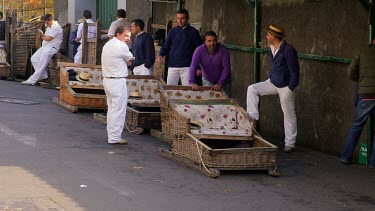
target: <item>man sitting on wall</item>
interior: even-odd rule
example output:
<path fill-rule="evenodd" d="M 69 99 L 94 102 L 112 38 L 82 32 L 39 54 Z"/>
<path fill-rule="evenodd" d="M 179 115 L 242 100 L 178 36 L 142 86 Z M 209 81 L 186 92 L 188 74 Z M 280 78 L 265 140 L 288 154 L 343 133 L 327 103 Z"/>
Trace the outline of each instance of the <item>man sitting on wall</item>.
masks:
<path fill-rule="evenodd" d="M 63 36 L 63 29 L 53 17 L 51 14 L 47 14 L 43 17 L 46 27 L 47 25 L 45 34 L 40 29 L 39 32 L 43 40 L 42 47 L 35 52 L 31 58 L 31 62 L 35 70 L 34 74 L 27 79 L 27 80 L 22 82 L 23 85 L 34 85 L 40 80 L 47 79 L 48 75 L 46 69 L 50 60 L 53 56 L 55 54 L 59 51 Z"/>
<path fill-rule="evenodd" d="M 193 90 L 198 90 L 199 88 L 195 81 L 196 75 L 203 75 L 202 79 L 203 81 L 203 86 L 210 86 L 212 90 L 218 91 L 222 88 L 230 98 L 231 94 L 231 85 L 230 81 L 231 75 L 231 67 L 229 51 L 225 47 L 219 43 L 217 43 L 217 36 L 214 31 L 210 31 L 205 34 L 205 40 L 203 44 L 196 49 L 193 55 L 192 62 L 190 67 L 189 78 L 189 83 Z M 200 66 L 201 70 L 198 70 Z"/>
<path fill-rule="evenodd" d="M 82 45 L 80 45 L 77 50 L 77 52 L 74 58 L 74 63 L 82 64 Z M 83 23 L 80 23 L 78 27 L 77 36 L 75 40 L 77 42 L 78 42 L 82 43 L 83 31 Z M 84 20 L 89 24 L 90 23 L 94 23 L 91 18 L 92 18 L 92 16 L 91 11 L 87 10 L 86 9 L 83 13 Z M 96 27 L 94 26 L 89 26 L 88 29 L 87 37 L 88 39 L 91 38 L 96 37 Z"/>

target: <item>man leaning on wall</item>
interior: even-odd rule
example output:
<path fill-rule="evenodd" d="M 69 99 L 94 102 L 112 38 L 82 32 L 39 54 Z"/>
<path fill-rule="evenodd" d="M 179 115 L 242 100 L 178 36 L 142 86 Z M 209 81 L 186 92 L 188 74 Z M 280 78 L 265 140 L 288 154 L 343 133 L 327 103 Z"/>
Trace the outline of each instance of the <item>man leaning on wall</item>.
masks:
<path fill-rule="evenodd" d="M 368 117 L 375 114 L 375 45 L 375 37 L 374 37 L 370 46 L 362 49 L 360 53 L 352 62 L 349 68 L 348 75 L 350 80 L 358 82 L 358 102 L 357 102 L 355 118 L 352 126 L 349 132 L 344 149 L 341 156 L 341 162 L 345 164 L 352 164 L 353 153 L 358 142 L 363 129 L 366 123 Z M 375 144 L 373 144 L 369 167 L 372 169 L 375 169 Z M 375 141 L 375 137 L 374 135 L 373 142 Z M 375 127 L 371 129 L 375 130 Z"/>
<path fill-rule="evenodd" d="M 27 80 L 22 82 L 23 85 L 34 85 L 40 80 L 47 79 L 48 75 L 46 69 L 50 60 L 53 56 L 55 54 L 59 51 L 63 36 L 63 30 L 57 21 L 56 22 L 51 14 L 46 14 L 43 18 L 44 22 L 47 27 L 44 34 L 41 30 L 37 33 L 40 33 L 43 40 L 42 47 L 35 52 L 31 58 L 31 62 L 35 70 L 34 74 L 27 79 Z"/>
<path fill-rule="evenodd" d="M 259 110 L 258 106 L 259 102 L 259 96 L 270 95 L 279 95 L 281 107 L 284 115 L 284 123 L 285 143 L 284 152 L 291 153 L 295 147 L 297 132 L 297 118 L 295 108 L 295 88 L 297 87 L 299 80 L 299 72 L 300 72 L 297 55 L 295 48 L 282 39 L 286 36 L 283 29 L 281 27 L 271 24 L 266 30 L 267 34 L 266 37 L 267 41 L 270 46 L 270 68 L 269 77 L 266 81 L 254 84 L 249 86 L 247 92 L 247 113 L 256 120 L 259 120 Z"/>

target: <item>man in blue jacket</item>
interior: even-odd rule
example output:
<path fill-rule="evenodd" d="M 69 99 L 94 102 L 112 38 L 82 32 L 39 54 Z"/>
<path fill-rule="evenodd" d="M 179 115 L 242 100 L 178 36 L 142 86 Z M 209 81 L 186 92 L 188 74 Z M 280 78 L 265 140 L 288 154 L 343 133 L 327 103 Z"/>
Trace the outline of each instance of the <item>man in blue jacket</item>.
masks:
<path fill-rule="evenodd" d="M 286 37 L 282 28 L 271 24 L 266 30 L 267 33 L 266 38 L 270 46 L 270 70 L 269 77 L 266 81 L 254 84 L 249 86 L 247 92 L 247 113 L 252 117 L 259 121 L 259 111 L 258 107 L 259 101 L 259 96 L 270 95 L 279 95 L 281 105 L 284 116 L 285 144 L 284 152 L 289 153 L 294 151 L 297 133 L 297 119 L 295 109 L 295 88 L 297 87 L 299 80 L 299 67 L 297 53 L 293 46 L 284 41 L 283 38 Z"/>
<path fill-rule="evenodd" d="M 181 84 L 184 86 L 189 86 L 189 72 L 190 66 L 192 59 L 193 54 L 196 48 L 202 44 L 202 41 L 199 32 L 188 23 L 189 18 L 189 14 L 186 9 L 182 9 L 177 11 L 176 15 L 178 26 L 171 29 L 168 34 L 165 43 L 161 49 L 157 60 L 158 64 L 162 62 L 162 57 L 169 54 L 168 66 L 168 70 L 167 85 L 178 85 L 179 78 L 181 78 Z"/>

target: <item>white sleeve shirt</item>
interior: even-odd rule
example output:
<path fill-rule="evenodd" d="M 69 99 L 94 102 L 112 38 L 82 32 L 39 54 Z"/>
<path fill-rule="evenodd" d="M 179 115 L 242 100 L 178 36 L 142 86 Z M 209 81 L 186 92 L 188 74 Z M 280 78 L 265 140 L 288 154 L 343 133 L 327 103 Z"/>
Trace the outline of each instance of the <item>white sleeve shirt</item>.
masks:
<path fill-rule="evenodd" d="M 46 36 L 50 36 L 54 38 L 50 41 L 43 40 L 42 45 L 44 47 L 53 47 L 57 49 L 58 50 L 60 49 L 61 41 L 62 43 L 63 34 L 63 30 L 61 26 L 59 25 L 57 21 L 54 21 L 51 26 L 52 27 L 47 27 L 45 34 Z"/>
<path fill-rule="evenodd" d="M 89 26 L 88 29 L 88 33 L 87 37 L 90 38 L 96 37 L 96 27 L 94 26 Z M 81 39 L 80 41 L 82 44 L 82 39 L 83 27 L 83 23 L 80 23 L 78 27 L 77 33 L 77 37 L 75 38 L 79 38 Z M 88 19 L 87 18 L 86 23 L 96 23 L 91 20 L 92 19 Z"/>
<path fill-rule="evenodd" d="M 128 70 L 126 62 L 134 58 L 132 54 L 129 50 L 128 46 L 123 42 L 114 37 L 114 38 L 106 43 L 103 48 L 101 57 L 102 61 L 102 74 L 104 78 L 113 77 L 127 77 L 128 75 Z"/>

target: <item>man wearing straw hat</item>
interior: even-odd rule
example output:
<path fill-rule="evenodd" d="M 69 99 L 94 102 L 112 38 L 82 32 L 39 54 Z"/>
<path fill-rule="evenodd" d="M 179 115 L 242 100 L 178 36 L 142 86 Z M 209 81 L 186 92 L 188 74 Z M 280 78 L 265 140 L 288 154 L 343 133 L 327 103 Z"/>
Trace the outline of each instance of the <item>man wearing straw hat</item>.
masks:
<path fill-rule="evenodd" d="M 107 122 L 108 144 L 127 144 L 127 141 L 121 137 L 125 122 L 128 93 L 127 89 L 126 78 L 128 75 L 128 70 L 127 66 L 131 66 L 131 62 L 134 58 L 127 45 L 130 38 L 129 35 L 129 30 L 123 26 L 119 26 L 115 32 L 115 37 L 106 43 L 102 51 L 102 65 L 103 85 L 106 93 L 108 110 L 107 115 Z"/>
<path fill-rule="evenodd" d="M 266 81 L 254 84 L 249 86 L 247 92 L 247 113 L 252 117 L 259 121 L 259 110 L 258 106 L 259 102 L 259 96 L 270 95 L 279 95 L 281 105 L 284 116 L 285 144 L 284 152 L 291 153 L 295 147 L 297 132 L 297 119 L 295 109 L 295 88 L 297 87 L 299 80 L 299 67 L 297 53 L 293 46 L 290 45 L 282 39 L 286 36 L 282 28 L 271 24 L 266 30 L 267 33 L 266 38 L 270 47 L 270 68 L 269 77 Z"/>
<path fill-rule="evenodd" d="M 31 62 L 35 70 L 34 74 L 27 79 L 27 80 L 22 82 L 23 85 L 34 85 L 40 80 L 48 78 L 48 73 L 47 75 L 46 69 L 50 60 L 53 56 L 55 54 L 59 51 L 62 40 L 63 34 L 63 29 L 53 17 L 51 14 L 46 14 L 43 18 L 45 23 L 46 27 L 45 35 L 41 30 L 37 33 L 40 33 L 43 40 L 42 47 L 35 52 L 31 58 Z"/>
<path fill-rule="evenodd" d="M 78 51 L 78 47 L 82 44 L 81 43 L 76 41 L 78 29 L 77 29 L 73 31 L 72 30 L 70 38 L 70 42 L 73 46 L 73 56 L 75 56 Z M 77 22 L 76 26 L 79 26 L 79 24 L 85 21 L 84 19 L 78 19 Z"/>

